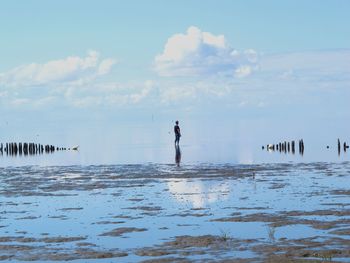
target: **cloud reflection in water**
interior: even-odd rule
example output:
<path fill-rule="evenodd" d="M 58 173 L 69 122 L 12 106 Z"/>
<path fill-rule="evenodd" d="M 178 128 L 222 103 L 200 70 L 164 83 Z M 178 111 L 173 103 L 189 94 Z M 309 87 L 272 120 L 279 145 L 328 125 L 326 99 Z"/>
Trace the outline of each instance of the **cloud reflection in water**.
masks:
<path fill-rule="evenodd" d="M 177 201 L 181 203 L 190 203 L 195 208 L 202 208 L 210 204 L 220 201 L 226 200 L 229 198 L 230 188 L 228 183 L 216 183 L 199 181 L 195 181 L 187 179 L 182 179 L 180 180 L 172 181 L 167 184 L 170 192 Z"/>

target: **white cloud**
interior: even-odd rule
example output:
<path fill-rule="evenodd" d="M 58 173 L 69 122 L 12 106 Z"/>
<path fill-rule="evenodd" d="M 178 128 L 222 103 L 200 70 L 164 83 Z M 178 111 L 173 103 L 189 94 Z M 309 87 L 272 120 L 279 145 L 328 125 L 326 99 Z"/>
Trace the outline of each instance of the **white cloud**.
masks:
<path fill-rule="evenodd" d="M 100 64 L 98 68 L 98 75 L 104 75 L 109 73 L 112 67 L 116 62 L 114 59 L 104 59 Z"/>
<path fill-rule="evenodd" d="M 62 59 L 49 61 L 43 64 L 35 63 L 20 66 L 6 72 L 0 74 L 0 84 L 3 86 L 15 87 L 32 86 L 36 86 L 60 84 L 75 83 L 81 84 L 89 80 L 93 79 L 99 75 L 107 74 L 115 62 L 113 59 L 105 59 L 100 62 L 98 52 L 94 51 L 89 51 L 86 57 L 82 58 L 77 56 L 72 56 Z"/>
<path fill-rule="evenodd" d="M 50 108 L 69 109 L 75 108 L 98 109 L 136 109 L 147 110 L 199 109 L 203 112 L 219 109 L 237 109 L 246 110 L 259 108 L 268 109 L 277 105 L 297 105 L 317 97 L 326 104 L 331 96 L 335 98 L 348 97 L 350 80 L 350 50 L 341 50 L 259 55 L 259 70 L 253 73 L 257 56 L 255 51 L 249 50 L 241 52 L 231 49 L 229 53 L 230 58 L 239 61 L 242 55 L 249 64 L 237 64 L 217 74 L 212 74 L 205 78 L 159 78 L 153 81 L 149 80 L 144 82 L 135 76 L 135 81 L 115 82 L 110 73 L 115 61 L 109 58 L 101 59 L 97 52 L 91 51 L 84 57 L 73 56 L 40 64 L 32 64 L 21 66 L 7 72 L 0 73 L 0 109 L 46 109 Z M 202 40 L 218 49 L 224 48 L 229 49 L 224 37 L 209 35 L 204 32 L 198 31 L 202 35 Z M 174 59 L 180 61 L 189 57 L 185 49 L 177 53 L 165 52 Z M 207 66 L 209 71 L 219 68 L 215 63 L 213 67 Z M 202 68 L 193 65 L 191 69 L 195 71 Z M 192 50 L 198 50 L 198 43 L 193 46 Z M 232 77 L 227 77 L 228 71 Z M 101 75 L 107 75 L 105 79 Z"/>
<path fill-rule="evenodd" d="M 252 71 L 253 67 L 257 62 L 257 53 L 251 49 L 241 52 L 232 48 L 227 42 L 224 35 L 215 35 L 211 33 L 202 31 L 198 28 L 193 26 L 188 28 L 186 34 L 176 34 L 170 37 L 165 45 L 163 53 L 156 56 L 155 59 L 155 69 L 161 76 L 198 76 L 206 74 L 215 74 L 229 71 L 231 76 L 239 67 L 250 67 L 249 75 Z M 248 75 L 246 70 L 244 76 L 244 77 Z"/>
<path fill-rule="evenodd" d="M 144 87 L 140 92 L 136 93 L 130 95 L 130 98 L 133 103 L 138 103 L 143 99 L 147 97 L 149 95 L 153 88 L 153 82 L 151 81 L 146 81 Z"/>
<path fill-rule="evenodd" d="M 16 98 L 14 99 L 9 103 L 13 104 L 11 105 L 15 107 L 20 107 L 25 105 L 31 102 L 30 101 L 30 100 L 26 98 Z"/>
<path fill-rule="evenodd" d="M 142 83 L 118 83 L 114 82 L 102 83 L 97 83 L 84 87 L 78 89 L 74 86 L 66 88 L 64 94 L 64 99 L 71 105 L 78 108 L 101 107 L 113 107 L 120 108 L 145 103 L 145 101 L 155 98 L 157 96 L 152 95 L 153 90 L 155 90 L 155 86 L 154 81 L 148 80 Z"/>
<path fill-rule="evenodd" d="M 169 86 L 165 87 L 160 90 L 160 102 L 165 104 L 173 102 L 180 102 L 189 99 L 193 102 L 197 97 L 199 91 L 200 91 L 196 85 L 189 85 L 191 86 L 185 85 L 175 85 L 173 86 Z"/>
<path fill-rule="evenodd" d="M 242 66 L 236 69 L 234 72 L 235 77 L 242 78 L 243 78 L 251 74 L 252 70 L 253 69 L 249 66 L 245 66 L 247 65 L 243 66 Z"/>

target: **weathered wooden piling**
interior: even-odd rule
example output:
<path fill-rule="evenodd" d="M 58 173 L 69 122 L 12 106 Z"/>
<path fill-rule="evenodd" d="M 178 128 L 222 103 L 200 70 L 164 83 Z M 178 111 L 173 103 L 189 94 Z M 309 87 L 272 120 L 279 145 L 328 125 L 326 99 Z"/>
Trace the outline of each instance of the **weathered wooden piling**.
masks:
<path fill-rule="evenodd" d="M 267 144 L 267 150 L 275 150 L 275 149 L 281 153 L 282 152 L 284 152 L 286 154 L 292 152 L 290 153 L 295 154 L 296 148 L 296 143 L 293 139 L 292 141 L 286 141 L 280 142 L 276 144 Z M 300 154 L 303 155 L 304 153 L 304 143 L 303 139 L 300 139 L 298 142 L 298 149 Z M 348 144 L 347 147 L 348 148 L 349 148 Z M 264 150 L 264 145 L 263 148 Z"/>
<path fill-rule="evenodd" d="M 19 149 L 19 155 L 22 155 L 22 143 L 19 143 L 18 149 L 19 147 L 18 151 Z"/>
<path fill-rule="evenodd" d="M 300 141 L 300 146 L 299 150 L 301 155 L 303 155 L 304 151 L 304 142 L 302 138 Z"/>
<path fill-rule="evenodd" d="M 47 144 L 45 145 L 32 142 L 27 143 L 25 142 L 9 142 L 5 143 L 0 143 L 0 155 L 2 155 L 6 152 L 6 155 L 15 156 L 19 154 L 20 155 L 34 155 L 46 153 L 53 153 L 56 151 L 60 151 L 67 150 L 67 149 L 67 148 L 59 147 L 53 145 Z M 77 150 L 74 148 L 72 148 L 72 150 Z M 69 147 L 68 150 L 69 150 L 71 149 Z"/>

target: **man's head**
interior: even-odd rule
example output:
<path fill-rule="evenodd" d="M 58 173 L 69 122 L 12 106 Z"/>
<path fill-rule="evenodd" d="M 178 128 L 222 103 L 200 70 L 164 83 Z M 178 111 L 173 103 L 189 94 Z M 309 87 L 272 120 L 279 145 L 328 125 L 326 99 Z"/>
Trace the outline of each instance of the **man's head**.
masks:
<path fill-rule="evenodd" d="M 178 125 L 179 123 L 179 121 L 174 122 Z"/>

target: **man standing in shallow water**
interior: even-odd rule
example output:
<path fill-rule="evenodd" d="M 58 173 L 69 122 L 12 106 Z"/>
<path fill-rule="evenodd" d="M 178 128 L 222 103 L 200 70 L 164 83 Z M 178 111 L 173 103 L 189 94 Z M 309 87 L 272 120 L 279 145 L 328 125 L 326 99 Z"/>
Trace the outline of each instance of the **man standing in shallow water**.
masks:
<path fill-rule="evenodd" d="M 179 145 L 179 141 L 181 136 L 180 129 L 179 124 L 178 126 L 179 122 L 177 121 L 176 120 L 174 128 L 175 138 L 175 146 L 176 144 Z"/>

